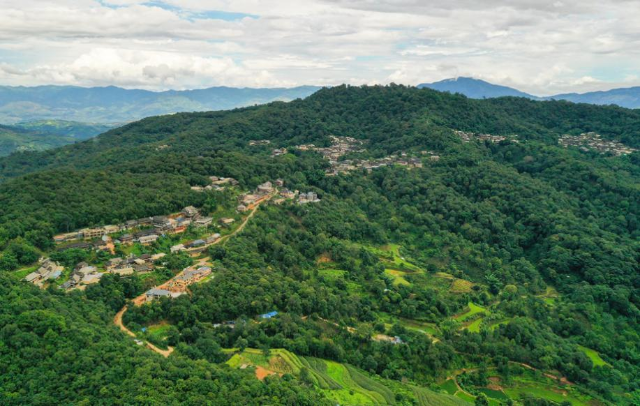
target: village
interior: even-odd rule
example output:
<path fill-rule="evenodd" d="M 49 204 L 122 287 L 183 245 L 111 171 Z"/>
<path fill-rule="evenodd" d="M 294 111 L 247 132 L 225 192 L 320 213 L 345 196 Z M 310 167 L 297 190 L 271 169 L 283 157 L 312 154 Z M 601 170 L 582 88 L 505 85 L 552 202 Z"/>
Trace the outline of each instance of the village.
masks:
<path fill-rule="evenodd" d="M 41 258 L 37 269 L 26 276 L 24 280 L 42 288 L 54 283 L 62 290 L 84 290 L 87 286 L 98 283 L 106 273 L 126 277 L 153 273 L 159 267 L 165 267 L 166 255 L 184 253 L 194 258 L 201 256 L 210 246 L 239 231 L 259 205 L 273 199 L 273 204 L 281 204 L 288 200 L 301 204 L 321 202 L 315 192 L 293 192 L 284 187 L 284 180 L 266 181 L 252 191 L 239 194 L 235 215 L 220 216 L 216 218 L 203 214 L 195 206 L 189 206 L 177 213 L 130 220 L 120 224 L 89 228 L 54 236 L 57 252 L 75 249 L 103 252 L 112 258 L 93 265 L 82 261 L 65 273 L 65 267 L 49 258 Z M 152 300 L 162 297 L 175 298 L 185 293 L 188 286 L 209 276 L 213 271 L 209 263 L 200 261 L 197 266 L 188 267 L 168 281 L 147 291 L 141 298 L 145 300 Z M 239 183 L 235 179 L 211 176 L 212 186 L 224 185 L 235 186 Z M 179 238 L 183 233 L 199 238 Z M 244 215 L 244 223 L 236 225 Z M 178 242 L 167 246 L 167 241 Z M 215 188 L 203 190 L 221 190 Z"/>
<path fill-rule="evenodd" d="M 594 132 L 586 132 L 588 133 L 583 133 L 578 136 L 566 135 L 561 136 L 558 140 L 558 143 L 565 148 L 571 147 L 578 148 L 583 151 L 595 151 L 602 154 L 606 154 L 609 153 L 615 156 L 621 156 L 631 154 L 637 150 L 614 140 L 606 140 L 601 138 L 601 135 Z"/>
<path fill-rule="evenodd" d="M 463 142 L 467 143 L 473 140 L 482 141 L 488 141 L 493 143 L 497 143 L 508 140 L 516 143 L 520 142 L 517 139 L 518 135 L 504 136 L 494 135 L 488 134 L 476 133 L 454 130 L 454 132 Z"/>
<path fill-rule="evenodd" d="M 360 153 L 367 150 L 363 148 L 364 142 L 351 137 L 344 137 L 330 136 L 332 146 L 324 148 L 317 147 L 313 144 L 306 144 L 295 147 L 299 150 L 306 151 L 315 151 L 321 154 L 325 159 L 329 161 L 330 167 L 325 173 L 328 176 L 333 176 L 361 169 L 365 169 L 369 172 L 375 169 L 387 166 L 399 165 L 409 168 L 421 168 L 423 164 L 421 157 L 411 156 L 406 152 L 402 152 L 381 158 L 368 160 L 340 160 L 343 156 L 353 153 Z M 429 155 L 431 161 L 435 161 L 439 160 L 439 156 L 432 152 L 428 151 L 422 151 L 421 156 Z"/>

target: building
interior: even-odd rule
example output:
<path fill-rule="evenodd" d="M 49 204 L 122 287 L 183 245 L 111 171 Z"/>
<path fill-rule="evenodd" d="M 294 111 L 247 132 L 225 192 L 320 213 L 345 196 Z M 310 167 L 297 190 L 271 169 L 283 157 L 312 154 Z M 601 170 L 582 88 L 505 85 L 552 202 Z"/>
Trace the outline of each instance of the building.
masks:
<path fill-rule="evenodd" d="M 213 218 L 209 217 L 202 217 L 196 220 L 195 219 L 194 225 L 198 228 L 208 227 L 208 226 L 212 224 L 213 220 Z"/>
<path fill-rule="evenodd" d="M 247 211 L 248 209 L 245 205 L 241 204 L 237 206 L 237 210 L 239 213 L 243 213 Z"/>
<path fill-rule="evenodd" d="M 320 200 L 315 192 L 308 192 L 306 193 L 301 193 L 298 198 L 298 203 L 300 204 L 315 203 L 320 202 Z"/>
<path fill-rule="evenodd" d="M 133 267 L 121 267 L 123 268 L 118 268 L 111 270 L 112 275 L 113 274 L 116 274 L 122 276 L 129 276 L 133 274 L 134 274 L 135 271 Z"/>
<path fill-rule="evenodd" d="M 191 218 L 195 217 L 199 215 L 199 211 L 193 206 L 187 206 L 189 207 L 185 207 L 182 212 L 186 217 Z"/>
<path fill-rule="evenodd" d="M 220 224 L 224 226 L 229 226 L 235 222 L 235 219 L 231 218 L 221 218 L 220 220 Z"/>
<path fill-rule="evenodd" d="M 165 289 L 153 288 L 151 289 L 145 293 L 146 299 L 147 301 L 151 301 L 157 299 L 165 297 L 168 298 L 172 298 L 177 297 L 181 294 L 177 293 L 174 293 Z"/>
<path fill-rule="evenodd" d="M 134 238 L 133 235 L 129 234 L 123 234 L 119 239 L 119 241 L 123 244 L 129 244 L 133 243 Z"/>
<path fill-rule="evenodd" d="M 172 246 L 170 249 L 171 253 L 176 253 L 182 251 L 183 251 L 186 249 L 184 245 L 182 244 L 177 244 L 179 245 Z"/>
<path fill-rule="evenodd" d="M 271 182 L 269 181 L 266 182 L 260 185 L 258 185 L 257 190 L 258 193 L 261 194 L 268 194 L 272 192 L 273 190 L 273 186 Z"/>
<path fill-rule="evenodd" d="M 265 319 L 270 319 L 278 315 L 278 313 L 277 311 L 274 311 L 260 315 L 260 318 Z"/>
<path fill-rule="evenodd" d="M 105 233 L 103 229 L 99 228 L 93 228 L 91 229 L 83 229 L 79 232 L 83 237 L 86 240 L 102 237 Z"/>
<path fill-rule="evenodd" d="M 200 239 L 193 241 L 187 245 L 190 248 L 197 248 L 206 245 L 206 243 L 204 240 Z"/>
<path fill-rule="evenodd" d="M 221 234 L 217 233 L 214 234 L 206 238 L 206 242 L 207 244 L 211 244 L 220 239 L 221 238 Z"/>
<path fill-rule="evenodd" d="M 275 181 L 275 185 L 278 187 L 283 187 L 284 185 L 284 180 L 280 179 L 278 179 Z"/>
<path fill-rule="evenodd" d="M 138 240 L 141 244 L 146 245 L 152 244 L 158 240 L 159 236 L 155 234 L 150 234 L 152 235 L 141 236 Z"/>

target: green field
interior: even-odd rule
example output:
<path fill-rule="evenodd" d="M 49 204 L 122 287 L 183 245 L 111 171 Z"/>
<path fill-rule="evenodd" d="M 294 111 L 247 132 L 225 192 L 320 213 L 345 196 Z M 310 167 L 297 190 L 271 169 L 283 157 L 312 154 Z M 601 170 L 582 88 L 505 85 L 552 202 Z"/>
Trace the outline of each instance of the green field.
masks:
<path fill-rule="evenodd" d="M 477 333 L 480 332 L 480 327 L 483 321 L 483 318 L 480 318 L 474 321 L 466 327 L 468 331 Z"/>
<path fill-rule="evenodd" d="M 392 269 L 385 269 L 385 274 L 393 278 L 393 283 L 395 286 L 402 285 L 409 285 L 412 284 L 403 277 L 408 273 L 403 271 Z"/>
<path fill-rule="evenodd" d="M 251 366 L 259 366 L 270 372 L 281 374 L 290 374 L 296 377 L 300 377 L 304 373 L 306 381 L 311 383 L 329 399 L 341 405 L 396 405 L 394 389 L 406 394 L 413 394 L 416 399 L 416 404 L 426 406 L 461 406 L 465 403 L 454 397 L 434 392 L 426 388 L 411 386 L 393 381 L 388 381 L 381 378 L 374 379 L 364 372 L 350 365 L 312 357 L 306 357 L 298 356 L 284 349 L 272 349 L 267 357 L 261 350 L 253 349 L 246 349 L 241 352 L 229 349 L 223 351 L 234 355 L 225 363 L 233 368 L 245 368 Z M 453 385 L 452 395 L 456 391 L 455 383 L 451 381 Z"/>
<path fill-rule="evenodd" d="M 601 358 L 598 352 L 592 349 L 579 345 L 578 344 L 578 348 L 586 354 L 591 360 L 594 366 L 601 366 L 608 365 L 608 363 Z"/>
<path fill-rule="evenodd" d="M 468 311 L 462 314 L 455 316 L 455 319 L 463 323 L 466 319 L 467 320 L 477 314 L 481 313 L 485 313 L 486 311 L 485 309 L 469 301 L 468 306 Z"/>

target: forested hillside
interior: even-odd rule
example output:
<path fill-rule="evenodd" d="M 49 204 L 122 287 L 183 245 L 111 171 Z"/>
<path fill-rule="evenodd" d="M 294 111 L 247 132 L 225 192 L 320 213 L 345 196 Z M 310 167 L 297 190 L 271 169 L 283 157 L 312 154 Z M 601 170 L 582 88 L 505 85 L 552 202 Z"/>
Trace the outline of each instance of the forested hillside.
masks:
<path fill-rule="evenodd" d="M 640 111 L 513 98 L 482 100 L 400 86 L 374 87 L 340 87 L 322 90 L 304 100 L 226 111 L 153 117 L 109 131 L 91 140 L 48 151 L 19 153 L 0 159 L 0 270 L 4 272 L 3 341 L 0 351 L 1 396 L 9 403 L 90 402 L 101 395 L 120 403 L 143 403 L 155 399 L 172 402 L 186 392 L 193 402 L 228 402 L 314 404 L 327 399 L 336 403 L 454 404 L 458 401 L 480 404 L 521 404 L 630 405 L 640 401 L 640 311 L 640 152 L 616 153 L 616 148 L 640 149 Z M 192 204 L 212 216 L 234 211 L 238 193 L 279 178 L 289 190 L 314 191 L 320 200 L 311 204 L 264 203 L 239 234 L 201 253 L 214 264 L 213 278 L 190 286 L 190 294 L 128 308 L 123 321 L 134 332 L 163 330 L 162 337 L 145 332 L 144 338 L 177 349 L 167 360 L 142 350 L 107 322 L 126 301 L 142 293 L 143 279 L 109 277 L 81 292 L 39 291 L 15 281 L 43 255 L 72 265 L 96 255 L 75 250 L 56 254 L 52 235 L 89 226 L 115 224 L 147 216 L 168 215 Z M 392 155 L 421 162 L 417 165 L 362 166 L 329 177 L 331 163 L 315 149 L 332 145 L 332 136 L 353 138 L 362 145 L 339 160 L 378 162 Z M 70 347 L 84 349 L 71 388 L 63 391 L 50 382 L 24 387 L 32 375 L 61 376 L 61 360 L 74 356 Z M 221 191 L 198 191 L 213 175 L 237 179 L 238 186 Z M 559 145 L 561 135 L 597 134 L 592 148 Z M 270 368 L 275 374 L 261 383 L 251 377 L 252 367 Z M 169 254 L 170 243 L 159 241 L 139 252 Z M 301 359 L 295 367 L 283 367 L 277 357 L 288 352 Z M 102 382 L 87 367 L 101 359 Z M 149 376 L 143 386 L 132 383 L 141 368 Z M 277 317 L 261 320 L 255 316 L 276 310 Z M 115 255 L 100 253 L 97 266 Z M 182 373 L 186 386 L 173 389 Z M 42 362 L 28 364 L 33 352 Z M 166 376 L 153 375 L 159 364 Z M 224 363 L 247 370 L 230 370 Z"/>

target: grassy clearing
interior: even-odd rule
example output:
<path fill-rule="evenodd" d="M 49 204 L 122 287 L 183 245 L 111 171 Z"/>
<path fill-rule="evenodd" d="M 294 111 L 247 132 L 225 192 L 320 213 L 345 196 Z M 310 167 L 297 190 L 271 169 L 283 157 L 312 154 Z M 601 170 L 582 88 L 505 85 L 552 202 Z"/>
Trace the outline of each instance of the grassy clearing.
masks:
<path fill-rule="evenodd" d="M 415 320 L 405 319 L 400 319 L 399 324 L 408 329 L 424 332 L 432 336 L 439 335 L 440 331 L 435 323 L 423 322 Z"/>
<path fill-rule="evenodd" d="M 447 392 L 448 394 L 453 395 L 458 391 L 458 388 L 456 384 L 453 379 L 448 379 L 440 385 L 440 389 L 441 388 Z"/>
<path fill-rule="evenodd" d="M 608 365 L 608 363 L 601 358 L 598 352 L 592 349 L 579 345 L 578 344 L 578 348 L 588 356 L 591 360 L 594 366 L 601 366 Z"/>
<path fill-rule="evenodd" d="M 396 286 L 400 285 L 404 285 L 408 286 L 412 284 L 403 277 L 407 274 L 407 273 L 403 271 L 392 269 L 385 269 L 385 274 L 393 278 L 393 284 Z"/>
<path fill-rule="evenodd" d="M 477 314 L 482 313 L 486 313 L 485 309 L 469 301 L 468 306 L 469 310 L 466 312 L 462 314 L 455 316 L 455 319 L 463 323 L 466 319 L 467 320 Z"/>
<path fill-rule="evenodd" d="M 484 318 L 480 318 L 474 321 L 466 327 L 467 330 L 471 332 L 478 333 L 480 332 L 480 328 Z"/>
<path fill-rule="evenodd" d="M 449 290 L 451 293 L 462 294 L 471 292 L 474 285 L 475 284 L 471 282 L 463 279 L 456 279 L 452 282 L 451 286 Z"/>
<path fill-rule="evenodd" d="M 456 393 L 455 396 L 465 401 L 465 402 L 474 403 L 476 398 L 464 392 L 460 391 Z"/>
<path fill-rule="evenodd" d="M 23 279 L 29 274 L 35 271 L 39 268 L 39 265 L 29 267 L 10 272 L 10 274 L 18 279 Z"/>
<path fill-rule="evenodd" d="M 390 244 L 382 247 L 377 251 L 381 251 L 388 254 L 383 254 L 379 255 L 383 261 L 383 262 L 390 263 L 403 270 L 417 272 L 421 271 L 421 269 L 407 260 L 406 258 L 402 256 L 400 252 L 401 246 L 397 244 Z"/>

